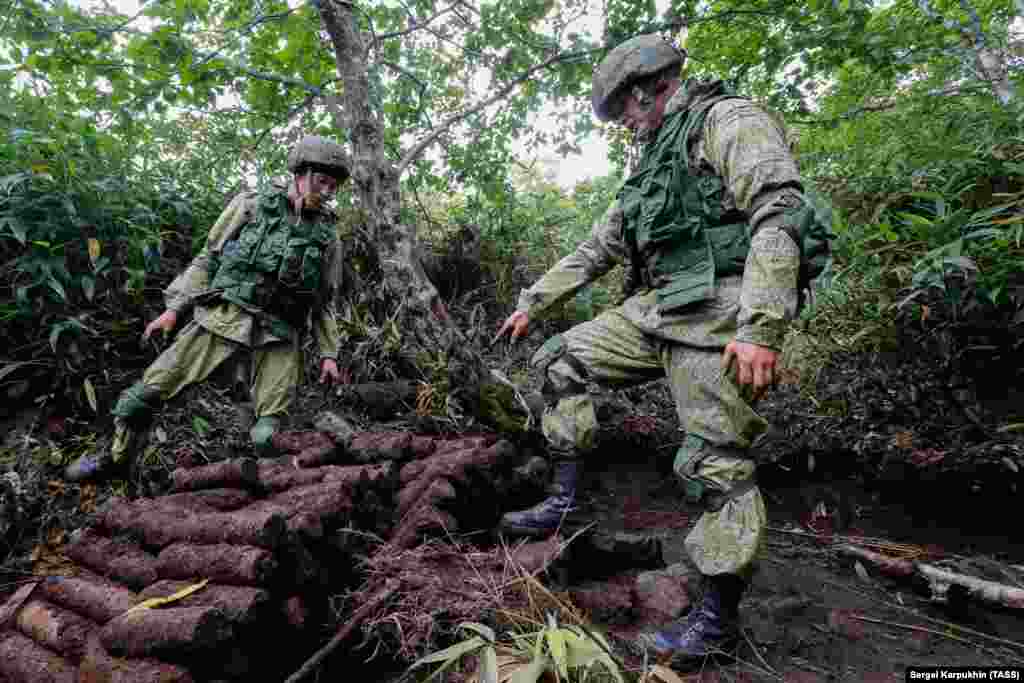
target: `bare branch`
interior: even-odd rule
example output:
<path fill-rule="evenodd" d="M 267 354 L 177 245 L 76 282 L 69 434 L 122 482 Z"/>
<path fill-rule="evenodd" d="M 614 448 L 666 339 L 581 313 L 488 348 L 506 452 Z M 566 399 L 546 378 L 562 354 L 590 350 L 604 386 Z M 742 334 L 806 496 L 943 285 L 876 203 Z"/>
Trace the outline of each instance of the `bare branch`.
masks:
<path fill-rule="evenodd" d="M 397 170 L 399 177 L 409 165 L 413 161 L 445 131 L 455 124 L 494 103 L 506 97 L 518 86 L 539 71 L 545 70 L 555 64 L 586 55 L 589 51 L 568 52 L 556 53 L 543 62 L 532 67 L 510 81 L 494 95 L 461 112 L 453 115 L 439 124 L 437 128 L 420 141 L 409 150 L 398 163 Z"/>
<path fill-rule="evenodd" d="M 376 37 L 376 41 L 381 41 L 410 34 L 427 26 L 437 19 L 454 10 L 460 3 L 457 2 L 439 11 L 432 16 L 426 19 L 421 21 L 415 18 L 410 10 L 408 10 L 410 19 L 410 28 L 405 30 L 382 34 Z"/>

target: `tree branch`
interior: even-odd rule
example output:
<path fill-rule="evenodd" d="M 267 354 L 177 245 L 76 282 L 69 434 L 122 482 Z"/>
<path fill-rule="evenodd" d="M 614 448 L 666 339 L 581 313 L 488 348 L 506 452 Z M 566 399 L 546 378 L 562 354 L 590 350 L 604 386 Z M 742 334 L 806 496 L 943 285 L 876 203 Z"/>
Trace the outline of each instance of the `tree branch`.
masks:
<path fill-rule="evenodd" d="M 415 18 L 410 11 L 406 8 L 409 13 L 411 23 L 409 28 L 401 31 L 397 31 L 376 36 L 376 42 L 398 37 L 404 36 L 424 28 L 437 19 L 446 14 L 452 11 L 461 3 L 457 2 L 439 11 L 424 21 L 420 21 Z"/>
<path fill-rule="evenodd" d="M 556 53 L 543 62 L 530 68 L 508 83 L 494 95 L 461 112 L 455 114 L 439 124 L 434 130 L 409 150 L 397 164 L 397 172 L 399 177 L 410 164 L 445 131 L 460 121 L 474 114 L 492 104 L 506 97 L 518 86 L 537 72 L 546 69 L 555 64 L 589 54 L 590 51 L 578 51 L 569 53 Z"/>

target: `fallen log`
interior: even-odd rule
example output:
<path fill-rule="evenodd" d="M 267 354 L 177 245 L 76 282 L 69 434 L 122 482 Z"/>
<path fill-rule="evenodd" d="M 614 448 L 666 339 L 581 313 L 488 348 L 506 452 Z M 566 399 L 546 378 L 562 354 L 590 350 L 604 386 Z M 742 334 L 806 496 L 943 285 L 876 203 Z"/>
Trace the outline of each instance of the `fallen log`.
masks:
<path fill-rule="evenodd" d="M 181 492 L 223 487 L 234 488 L 241 488 L 258 485 L 258 470 L 255 460 L 248 458 L 236 458 L 198 467 L 188 468 L 177 468 L 172 473 L 172 491 Z"/>
<path fill-rule="evenodd" d="M 182 667 L 152 659 L 127 659 L 111 656 L 103 646 L 98 633 L 89 638 L 84 658 L 80 664 L 78 683 L 193 683 L 194 679 L 188 671 Z"/>
<path fill-rule="evenodd" d="M 137 545 L 123 540 L 116 540 L 103 536 L 91 529 L 82 529 L 73 534 L 71 543 L 67 547 L 67 555 L 75 561 L 91 569 L 100 575 L 125 584 L 135 590 L 141 589 L 158 579 L 156 558 Z"/>
<path fill-rule="evenodd" d="M 46 647 L 75 662 L 79 661 L 84 654 L 88 635 L 99 626 L 95 623 L 71 611 L 53 605 L 38 599 L 30 599 L 20 609 L 15 620 L 16 627 L 23 635 L 27 636 L 40 645 Z"/>
<path fill-rule="evenodd" d="M 37 595 L 57 605 L 73 611 L 101 625 L 128 610 L 138 602 L 138 594 L 97 576 L 95 578 L 51 576 L 42 580 L 36 590 Z"/>
<path fill-rule="evenodd" d="M 4 677 L 12 683 L 75 683 L 77 676 L 77 667 L 72 663 L 32 641 L 31 639 L 15 631 L 0 632 L 0 677 Z"/>
<path fill-rule="evenodd" d="M 877 553 L 855 545 L 843 545 L 838 550 L 842 555 L 866 561 L 877 567 L 881 572 L 890 576 L 899 577 L 909 576 L 915 572 L 914 562 L 906 559 L 894 558 Z"/>
<path fill-rule="evenodd" d="M 108 622 L 100 631 L 100 638 L 104 648 L 113 655 L 133 658 L 156 657 L 164 656 L 180 659 L 204 650 L 213 650 L 233 636 L 233 630 L 230 621 L 221 610 L 213 607 L 170 607 L 155 609 L 140 609 L 131 611 Z"/>
<path fill-rule="evenodd" d="M 163 549 L 157 558 L 156 567 L 158 578 L 188 580 L 198 576 L 208 578 L 211 582 L 232 585 L 268 586 L 276 578 L 278 563 L 269 551 L 255 547 L 224 544 L 196 545 L 184 543 L 175 543 Z"/>
<path fill-rule="evenodd" d="M 218 584 L 208 584 L 202 589 L 176 601 L 174 605 L 180 607 L 214 607 L 220 609 L 231 622 L 238 624 L 246 624 L 251 623 L 262 617 L 270 610 L 271 602 L 270 592 L 262 589 L 246 586 L 234 586 Z M 195 582 L 164 579 L 153 584 L 139 593 L 139 600 L 166 597 L 190 586 Z"/>
<path fill-rule="evenodd" d="M 152 500 L 129 502 L 115 498 L 110 501 L 97 516 L 101 526 L 113 532 L 127 532 L 139 535 L 147 546 L 161 548 L 178 541 L 202 544 L 223 543 L 258 546 L 272 549 L 279 545 L 286 530 L 285 518 L 280 514 L 272 511 L 253 510 L 248 508 L 231 512 L 212 512 L 197 514 L 186 511 L 178 512 Z"/>
<path fill-rule="evenodd" d="M 1013 609 L 1024 609 L 1024 589 L 1013 587 L 988 580 L 953 572 L 931 565 L 918 562 L 916 566 L 917 571 L 929 581 L 937 595 L 941 595 L 949 585 L 959 585 L 966 589 L 969 596 L 985 602 Z"/>
<path fill-rule="evenodd" d="M 839 548 L 840 554 L 864 560 L 872 564 L 885 574 L 897 577 L 905 577 L 917 573 L 928 581 L 935 596 L 943 597 L 951 584 L 963 587 L 969 596 L 984 602 L 1012 609 L 1024 609 L 1024 589 L 955 572 L 922 562 L 893 558 L 852 545 L 846 545 Z"/>

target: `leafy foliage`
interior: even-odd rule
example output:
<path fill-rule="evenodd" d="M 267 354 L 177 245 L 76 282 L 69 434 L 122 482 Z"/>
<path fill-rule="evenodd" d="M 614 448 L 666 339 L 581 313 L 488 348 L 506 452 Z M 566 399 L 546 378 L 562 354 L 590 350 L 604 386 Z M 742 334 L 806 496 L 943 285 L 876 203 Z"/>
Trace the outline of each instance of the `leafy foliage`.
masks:
<path fill-rule="evenodd" d="M 458 629 L 476 634 L 467 639 L 417 660 L 410 668 L 415 669 L 427 664 L 441 664 L 432 674 L 430 679 L 437 677 L 466 657 L 476 656 L 476 672 L 473 680 L 479 683 L 495 683 L 506 680 L 518 683 L 535 683 L 551 675 L 557 681 L 594 680 L 612 680 L 622 683 L 624 679 L 620 664 L 613 658 L 608 642 L 601 636 L 576 625 L 560 625 L 553 614 L 549 614 L 545 626 L 537 631 L 521 634 L 512 634 L 508 642 L 498 642 L 493 629 L 486 625 L 472 622 L 460 624 Z"/>

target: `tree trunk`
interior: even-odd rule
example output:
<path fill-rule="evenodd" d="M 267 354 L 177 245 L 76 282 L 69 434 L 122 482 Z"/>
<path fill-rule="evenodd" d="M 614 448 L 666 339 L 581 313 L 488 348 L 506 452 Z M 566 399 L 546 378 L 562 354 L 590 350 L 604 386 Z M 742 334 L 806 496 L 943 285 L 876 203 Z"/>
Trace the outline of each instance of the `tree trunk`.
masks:
<path fill-rule="evenodd" d="M 340 111 L 333 110 L 339 128 L 348 133 L 351 141 L 353 191 L 368 235 L 363 249 L 376 249 L 377 279 L 361 293 L 372 298 L 371 308 L 385 311 L 397 330 L 401 330 L 403 355 L 419 359 L 425 351 L 433 358 L 440 352 L 447 358 L 448 387 L 458 387 L 466 409 L 473 409 L 482 377 L 486 376 L 482 360 L 461 342 L 462 335 L 443 311 L 437 290 L 427 277 L 420 262 L 415 226 L 401 222 L 400 171 L 385 155 L 383 121 L 372 105 L 365 47 L 357 25 L 353 2 L 346 0 L 322 0 L 318 5 L 322 22 L 334 47 L 338 72 L 343 83 Z"/>

